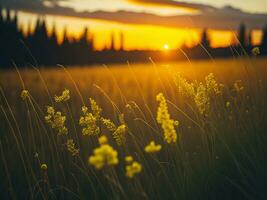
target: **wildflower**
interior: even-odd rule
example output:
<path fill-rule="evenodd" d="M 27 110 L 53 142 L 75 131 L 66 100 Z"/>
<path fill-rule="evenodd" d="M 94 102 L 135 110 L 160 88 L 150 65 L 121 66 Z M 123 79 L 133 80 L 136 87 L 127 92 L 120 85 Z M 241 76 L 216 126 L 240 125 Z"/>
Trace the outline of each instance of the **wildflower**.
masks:
<path fill-rule="evenodd" d="M 190 97 L 194 96 L 195 92 L 194 84 L 192 83 L 188 83 L 188 81 L 179 74 L 177 74 L 174 81 L 175 81 L 175 83 L 178 88 L 178 92 L 189 97 Z"/>
<path fill-rule="evenodd" d="M 123 124 L 121 125 L 117 128 L 113 134 L 113 137 L 118 145 L 120 146 L 120 145 L 124 144 L 126 139 L 125 136 L 127 128 L 125 124 Z"/>
<path fill-rule="evenodd" d="M 102 109 L 98 106 L 95 100 L 91 98 L 89 98 L 90 103 L 91 107 L 92 113 L 97 120 L 99 120 L 101 116 Z"/>
<path fill-rule="evenodd" d="M 217 82 L 213 73 L 210 73 L 209 75 L 205 77 L 206 85 L 207 90 L 208 94 L 217 94 L 215 95 L 221 94 L 221 91 L 220 86 Z"/>
<path fill-rule="evenodd" d="M 238 81 L 235 81 L 234 85 L 234 89 L 236 92 L 240 92 L 244 90 L 244 87 L 241 80 L 236 80 Z"/>
<path fill-rule="evenodd" d="M 51 115 L 53 115 L 55 113 L 55 109 L 51 106 L 48 106 L 47 109 L 47 113 Z"/>
<path fill-rule="evenodd" d="M 159 93 L 156 98 L 159 103 L 160 103 L 157 112 L 157 121 L 161 126 L 164 132 L 164 138 L 167 142 L 168 143 L 176 143 L 177 139 L 177 134 L 175 130 L 174 125 L 178 123 L 171 119 L 170 118 L 170 114 L 169 114 L 167 105 L 166 100 L 162 93 Z"/>
<path fill-rule="evenodd" d="M 126 162 L 129 163 L 133 162 L 133 157 L 131 156 L 126 156 L 125 159 Z"/>
<path fill-rule="evenodd" d="M 45 163 L 41 165 L 41 169 L 45 171 L 48 169 L 47 165 Z"/>
<path fill-rule="evenodd" d="M 195 103 L 198 109 L 201 114 L 205 114 L 209 109 L 210 103 L 210 99 L 208 94 L 207 89 L 201 82 L 197 88 L 197 91 L 194 98 Z"/>
<path fill-rule="evenodd" d="M 45 121 L 50 125 L 52 129 L 55 129 L 58 133 L 58 135 L 63 135 L 68 133 L 68 130 L 65 125 L 66 117 L 64 116 L 62 116 L 61 112 L 56 112 L 53 107 L 49 106 L 48 105 L 47 110 L 48 115 L 46 116 L 45 117 Z"/>
<path fill-rule="evenodd" d="M 91 114 L 88 110 L 88 107 L 84 106 L 82 108 L 83 116 L 80 117 L 79 124 L 83 127 L 82 132 L 82 133 L 84 136 L 91 135 L 97 135 L 100 133 L 100 129 L 97 124 L 101 118 L 101 114 L 102 110 L 97 104 L 96 101 L 91 98 L 88 100 L 90 101 L 91 111 L 92 111 Z"/>
<path fill-rule="evenodd" d="M 106 119 L 102 117 L 101 120 L 102 124 L 110 131 L 112 132 L 116 131 L 117 127 L 116 126 L 110 119 Z"/>
<path fill-rule="evenodd" d="M 22 89 L 21 96 L 22 100 L 26 100 L 27 98 L 31 98 L 30 97 L 29 91 L 24 89 L 23 91 Z"/>
<path fill-rule="evenodd" d="M 89 157 L 88 162 L 89 164 L 94 166 L 97 169 L 101 169 L 105 166 L 113 166 L 118 164 L 119 162 L 118 158 L 118 154 L 117 152 L 113 147 L 106 143 L 101 143 L 99 148 L 94 149 L 94 153 L 93 155 Z M 102 138 L 100 141 L 101 142 Z"/>
<path fill-rule="evenodd" d="M 162 147 L 161 145 L 156 145 L 154 141 L 151 141 L 145 148 L 145 152 L 150 153 L 155 153 L 160 151 Z"/>
<path fill-rule="evenodd" d="M 68 139 L 67 142 L 67 148 L 68 150 L 71 154 L 73 156 L 77 155 L 79 153 L 79 149 L 75 148 L 75 145 L 73 139 Z"/>
<path fill-rule="evenodd" d="M 137 174 L 139 174 L 142 170 L 142 165 L 139 163 L 135 161 L 132 162 L 132 163 L 126 166 L 126 175 L 128 178 L 132 178 Z"/>
<path fill-rule="evenodd" d="M 56 102 L 65 102 L 69 100 L 70 98 L 70 91 L 67 89 L 65 89 L 60 96 L 55 96 L 54 98 Z"/>
<path fill-rule="evenodd" d="M 83 116 L 80 117 L 79 124 L 83 127 L 82 132 L 83 136 L 98 135 L 100 132 L 100 130 L 98 126 L 97 125 L 97 120 L 95 116 L 92 113 L 88 112 L 88 108 L 84 106 L 82 108 Z"/>
<path fill-rule="evenodd" d="M 98 140 L 100 145 L 105 144 L 109 141 L 108 140 L 106 136 L 101 136 L 101 138 L 100 136 Z"/>
<path fill-rule="evenodd" d="M 86 106 L 82 106 L 82 111 L 83 113 L 87 113 L 88 112 L 88 108 Z"/>
<path fill-rule="evenodd" d="M 260 48 L 258 47 L 254 47 L 251 52 L 253 52 L 251 53 L 255 56 L 260 55 Z"/>
<path fill-rule="evenodd" d="M 230 106 L 230 102 L 228 100 L 226 103 L 226 107 L 229 108 Z"/>

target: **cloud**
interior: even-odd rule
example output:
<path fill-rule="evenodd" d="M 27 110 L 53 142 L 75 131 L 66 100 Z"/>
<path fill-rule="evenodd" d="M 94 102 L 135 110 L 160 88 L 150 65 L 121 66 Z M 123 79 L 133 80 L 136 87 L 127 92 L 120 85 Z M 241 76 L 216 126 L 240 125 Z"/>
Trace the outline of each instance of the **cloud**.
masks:
<path fill-rule="evenodd" d="M 203 4 L 191 3 L 181 1 L 165 0 L 127 0 L 130 2 L 143 5 L 147 5 L 162 6 L 167 6 L 180 8 L 191 9 L 208 12 L 216 9 L 215 7 Z"/>
<path fill-rule="evenodd" d="M 56 0 L 50 0 L 54 2 L 53 7 L 44 5 L 44 0 L 0 0 L 0 4 L 1 4 L 10 8 L 32 13 L 66 16 L 89 19 L 99 19 L 129 24 L 137 24 L 156 25 L 168 27 L 187 28 L 200 28 L 223 29 L 236 29 L 242 21 L 250 28 L 254 28 L 258 29 L 263 27 L 267 21 L 267 14 L 256 14 L 244 12 L 238 9 L 228 6 L 221 8 L 216 8 L 208 6 L 206 7 L 210 9 L 204 9 L 204 5 L 188 3 L 186 7 L 194 8 L 192 7 L 198 8 L 202 11 L 195 15 L 186 15 L 164 16 L 160 16 L 148 13 L 141 13 L 128 11 L 106 12 L 108 11 L 82 12 L 78 12 L 71 8 L 63 7 L 58 4 Z M 163 2 L 168 3 L 173 1 L 167 0 L 149 0 L 147 1 L 161 3 Z M 181 5 L 178 1 L 175 6 Z M 145 0 L 137 0 L 140 2 Z"/>

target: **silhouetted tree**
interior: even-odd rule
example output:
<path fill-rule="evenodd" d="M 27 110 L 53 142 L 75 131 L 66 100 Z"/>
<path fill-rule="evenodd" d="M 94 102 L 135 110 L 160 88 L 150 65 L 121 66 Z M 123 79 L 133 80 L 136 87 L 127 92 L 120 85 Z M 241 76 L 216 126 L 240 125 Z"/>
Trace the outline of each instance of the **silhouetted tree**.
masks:
<path fill-rule="evenodd" d="M 245 47 L 247 42 L 246 39 L 246 28 L 245 24 L 241 23 L 240 28 L 239 26 L 238 37 L 239 42 L 242 47 Z"/>
<path fill-rule="evenodd" d="M 29 20 L 28 29 L 24 35 L 18 26 L 18 17 L 17 12 L 12 16 L 9 9 L 6 9 L 6 14 L 1 13 L 3 10 L 0 4 L 0 67 L 9 67 L 13 65 L 13 62 L 20 66 L 28 66 L 29 64 L 38 65 L 54 65 L 59 63 L 64 65 L 85 64 L 95 63 L 95 61 L 103 63 L 110 62 L 121 62 L 129 59 L 140 60 L 144 59 L 146 57 L 151 56 L 149 51 L 133 51 L 129 53 L 124 52 L 124 36 L 122 31 L 119 36 L 120 42 L 118 51 L 116 51 L 115 44 L 115 34 L 112 32 L 110 36 L 110 43 L 100 52 L 94 52 L 94 37 L 90 33 L 88 28 L 85 28 L 80 38 L 69 38 L 66 27 L 64 30 L 63 41 L 59 43 L 56 31 L 55 23 L 52 28 L 51 34 L 48 34 L 48 31 L 46 21 L 44 17 L 38 17 L 33 29 Z M 231 52 L 226 48 L 211 49 L 207 29 L 204 29 L 201 36 L 200 45 L 190 48 L 188 47 L 186 52 L 189 57 L 200 58 L 207 58 L 207 52 L 202 49 L 201 45 L 208 49 L 212 56 L 232 56 Z M 238 38 L 244 49 L 249 50 L 252 48 L 252 31 L 249 35 L 249 43 L 246 38 L 246 28 L 244 24 L 241 24 L 238 31 Z M 267 25 L 263 31 L 261 50 L 263 53 L 267 54 Z M 122 58 L 127 55 L 129 57 Z"/>
<path fill-rule="evenodd" d="M 207 29 L 204 29 L 202 33 L 201 40 L 201 42 L 200 42 L 202 46 L 206 48 L 210 48 L 210 41 L 208 36 Z"/>
<path fill-rule="evenodd" d="M 124 51 L 124 35 L 121 31 L 120 36 L 120 51 Z"/>
<path fill-rule="evenodd" d="M 253 46 L 253 32 L 251 29 L 248 36 L 248 44 L 247 44 L 249 48 Z"/>
<path fill-rule="evenodd" d="M 111 40 L 110 51 L 115 51 L 115 40 L 114 33 L 112 33 L 111 36 Z"/>
<path fill-rule="evenodd" d="M 262 31 L 263 31 L 263 34 L 261 42 L 261 46 L 262 52 L 263 54 L 267 54 L 267 24 L 266 24 Z"/>

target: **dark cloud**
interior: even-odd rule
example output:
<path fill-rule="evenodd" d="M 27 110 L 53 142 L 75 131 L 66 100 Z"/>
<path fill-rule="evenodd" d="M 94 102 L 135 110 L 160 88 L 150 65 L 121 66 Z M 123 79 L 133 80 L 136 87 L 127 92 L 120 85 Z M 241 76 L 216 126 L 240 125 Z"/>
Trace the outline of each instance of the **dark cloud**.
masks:
<path fill-rule="evenodd" d="M 63 7 L 59 6 L 56 0 L 50 0 L 54 2 L 53 7 L 48 7 L 44 5 L 42 0 L 0 0 L 0 4 L 1 4 L 10 8 L 32 13 L 56 15 L 76 17 L 80 18 L 99 19 L 118 22 L 122 23 L 133 24 L 140 24 L 157 25 L 169 27 L 175 27 L 198 28 L 227 29 L 236 29 L 242 21 L 250 28 L 262 28 L 267 21 L 267 14 L 256 14 L 244 12 L 238 9 L 228 6 L 219 9 L 214 7 L 207 6 L 207 9 L 204 9 L 205 5 L 196 4 L 192 4 L 186 3 L 187 7 L 193 8 L 195 5 L 195 10 L 197 7 L 202 11 L 196 15 L 187 15 L 165 16 L 159 16 L 154 14 L 133 12 L 127 11 L 108 12 L 104 11 L 86 12 L 78 12 L 71 8 Z M 163 0 L 147 0 L 153 2 L 163 2 Z M 171 0 L 166 0 L 165 3 Z"/>

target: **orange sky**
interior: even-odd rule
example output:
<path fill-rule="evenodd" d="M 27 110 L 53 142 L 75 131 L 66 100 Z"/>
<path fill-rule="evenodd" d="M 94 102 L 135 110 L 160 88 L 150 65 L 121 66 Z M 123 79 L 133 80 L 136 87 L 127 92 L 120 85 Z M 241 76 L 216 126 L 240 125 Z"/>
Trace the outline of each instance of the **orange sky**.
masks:
<path fill-rule="evenodd" d="M 126 50 L 139 49 L 143 49 L 162 50 L 164 45 L 168 44 L 170 49 L 175 49 L 184 45 L 185 42 L 187 46 L 195 45 L 199 40 L 199 36 L 202 30 L 192 29 L 187 29 L 171 28 L 149 25 L 138 25 L 122 24 L 114 22 L 99 20 L 91 20 L 47 15 L 46 18 L 48 29 L 51 30 L 54 23 L 56 24 L 59 39 L 62 39 L 63 31 L 65 27 L 67 27 L 69 36 L 78 38 L 81 34 L 85 26 L 89 27 L 90 31 L 94 36 L 94 44 L 96 49 L 99 50 L 110 44 L 110 37 L 111 33 L 115 34 L 116 47 L 119 48 L 120 44 L 120 33 L 124 33 L 124 47 Z M 212 47 L 220 47 L 227 46 L 232 43 L 235 37 L 234 33 L 230 31 L 222 31 L 210 30 L 209 35 L 211 38 L 211 43 Z M 21 12 L 19 14 L 19 23 L 25 32 L 30 21 L 32 28 L 33 28 L 37 18 L 37 15 Z M 261 36 L 261 31 L 253 31 L 253 38 L 254 44 L 259 44 Z"/>

